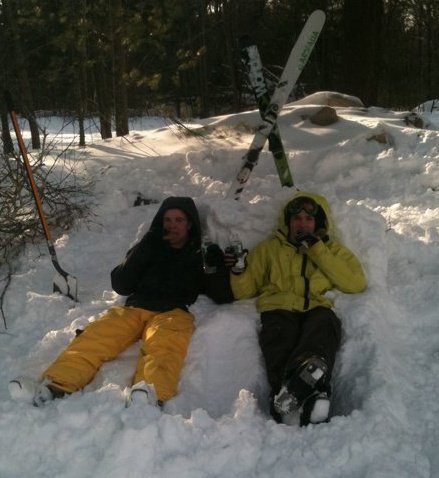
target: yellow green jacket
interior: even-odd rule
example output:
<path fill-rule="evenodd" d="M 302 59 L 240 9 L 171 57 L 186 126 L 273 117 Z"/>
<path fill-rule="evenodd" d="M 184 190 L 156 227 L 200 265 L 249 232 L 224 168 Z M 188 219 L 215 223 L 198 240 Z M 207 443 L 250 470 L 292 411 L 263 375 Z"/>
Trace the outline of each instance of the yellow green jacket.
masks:
<path fill-rule="evenodd" d="M 298 311 L 304 311 L 320 306 L 331 308 L 334 303 L 325 295 L 329 290 L 336 289 L 345 293 L 357 293 L 366 289 L 366 280 L 361 264 L 352 252 L 332 239 L 333 231 L 333 220 L 329 206 L 325 198 L 316 194 L 298 192 L 291 199 L 301 196 L 311 197 L 323 210 L 326 216 L 325 227 L 315 232 L 323 239 L 303 252 L 287 240 L 288 229 L 285 223 L 283 210 L 279 220 L 279 227 L 270 238 L 258 244 L 247 256 L 247 269 L 240 275 L 231 274 L 231 286 L 236 299 L 245 299 L 257 297 L 257 312 L 279 309 Z"/>

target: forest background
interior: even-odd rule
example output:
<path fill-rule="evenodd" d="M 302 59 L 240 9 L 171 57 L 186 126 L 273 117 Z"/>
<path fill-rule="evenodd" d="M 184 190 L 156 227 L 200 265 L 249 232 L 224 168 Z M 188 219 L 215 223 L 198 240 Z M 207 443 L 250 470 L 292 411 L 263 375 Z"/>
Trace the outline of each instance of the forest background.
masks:
<path fill-rule="evenodd" d="M 424 101 L 438 96 L 439 76 L 439 0 L 119 0 L 0 0 L 0 88 L 10 90 L 15 100 L 15 108 L 30 122 L 33 148 L 39 148 L 40 137 L 36 117 L 43 112 L 73 116 L 79 121 L 80 142 L 84 141 L 82 127 L 84 118 L 91 115 L 98 116 L 102 138 L 110 138 L 113 130 L 120 137 L 129 132 L 128 117 L 135 115 L 162 115 L 182 118 L 201 117 L 238 112 L 252 104 L 240 59 L 238 40 L 241 35 L 249 33 L 258 45 L 268 78 L 274 84 L 306 19 L 314 9 L 323 9 L 327 16 L 325 27 L 295 92 L 296 98 L 316 91 L 333 90 L 359 97 L 366 106 L 376 105 L 397 109 L 410 109 Z M 4 153 L 11 146 L 5 106 L 1 101 L 2 136 Z"/>

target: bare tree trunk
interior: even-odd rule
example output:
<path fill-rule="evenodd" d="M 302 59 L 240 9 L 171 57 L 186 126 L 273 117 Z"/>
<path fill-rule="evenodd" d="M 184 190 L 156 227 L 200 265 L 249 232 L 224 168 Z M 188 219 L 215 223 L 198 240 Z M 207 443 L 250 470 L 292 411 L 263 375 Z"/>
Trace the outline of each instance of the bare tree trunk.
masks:
<path fill-rule="evenodd" d="M 200 58 L 199 75 L 199 84 L 200 106 L 200 117 L 207 117 L 209 114 L 209 106 L 208 83 L 208 73 L 206 53 Z M 200 0 L 200 28 L 201 42 L 203 46 L 206 45 L 206 0 Z"/>
<path fill-rule="evenodd" d="M 79 146 L 84 147 L 86 144 L 85 139 L 84 120 L 85 116 L 87 99 L 86 90 L 86 76 L 85 67 L 86 57 L 83 51 L 80 51 L 79 60 L 79 70 L 76 88 L 77 92 L 77 106 L 78 112 L 77 117 L 79 125 Z"/>
<path fill-rule="evenodd" d="M 226 58 L 229 67 L 233 98 L 233 103 L 234 111 L 238 111 L 239 109 L 240 96 L 236 70 L 233 45 L 237 43 L 235 34 L 234 23 L 234 13 L 233 9 L 235 4 L 231 2 L 224 2 L 223 9 L 223 29 L 225 41 Z"/>
<path fill-rule="evenodd" d="M 79 31 L 79 37 L 77 42 L 79 55 L 78 94 L 78 112 L 79 134 L 79 145 L 83 147 L 86 145 L 85 139 L 84 120 L 87 109 L 87 62 L 87 31 L 85 27 L 86 24 L 84 16 L 86 14 L 87 0 L 81 0 L 80 4 L 79 15 L 80 24 L 82 27 Z"/>
<path fill-rule="evenodd" d="M 112 138 L 111 120 L 112 116 L 111 103 L 111 96 L 109 90 L 106 70 L 102 61 L 98 60 L 94 68 L 94 83 L 95 83 L 98 111 L 100 122 L 100 133 L 102 139 Z"/>
<path fill-rule="evenodd" d="M 379 74 L 381 66 L 381 53 L 382 49 L 381 38 L 381 27 L 384 8 L 382 0 L 345 0 L 343 15 L 344 43 L 345 47 L 343 63 L 346 92 L 359 96 L 367 105 L 376 104 L 378 93 Z"/>
<path fill-rule="evenodd" d="M 2 135 L 3 149 L 4 154 L 8 155 L 13 153 L 14 149 L 12 140 L 9 127 L 8 120 L 7 112 L 3 105 L 5 104 L 2 101 L 1 114 Z"/>
<path fill-rule="evenodd" d="M 123 6 L 121 0 L 113 0 L 110 14 L 112 19 L 112 40 L 113 70 L 114 86 L 113 90 L 114 94 L 115 116 L 116 136 L 123 136 L 129 133 L 127 105 L 127 94 L 124 76 L 126 72 L 126 61 L 125 50 L 123 44 L 123 29 L 125 25 L 123 15 Z"/>
<path fill-rule="evenodd" d="M 15 16 L 16 6 L 14 3 L 9 0 L 4 0 L 3 4 L 6 14 L 7 21 L 9 25 L 12 41 L 12 45 L 14 52 L 15 66 L 18 79 L 18 83 L 20 87 L 20 95 L 22 106 L 22 112 L 28 121 L 30 127 L 33 149 L 41 149 L 41 144 L 38 125 L 34 113 L 34 107 L 32 95 L 29 78 L 27 72 L 26 64 L 20 42 L 20 36 Z"/>
<path fill-rule="evenodd" d="M 432 82 L 433 66 L 432 43 L 433 39 L 432 30 L 432 22 L 436 22 L 433 16 L 433 10 L 432 3 L 429 1 L 426 6 L 427 11 L 425 16 L 426 20 L 426 55 L 427 59 L 426 64 L 426 81 L 425 87 L 427 95 L 427 99 L 431 99 L 433 94 Z"/>

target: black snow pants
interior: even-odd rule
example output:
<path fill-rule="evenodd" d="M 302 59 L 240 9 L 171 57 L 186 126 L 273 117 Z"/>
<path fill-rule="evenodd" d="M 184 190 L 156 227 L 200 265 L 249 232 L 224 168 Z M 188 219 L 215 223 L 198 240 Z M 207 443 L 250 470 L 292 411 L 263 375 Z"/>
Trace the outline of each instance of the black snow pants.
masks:
<path fill-rule="evenodd" d="M 295 366 L 300 359 L 314 354 L 324 358 L 328 366 L 328 381 L 334 365 L 336 353 L 339 347 L 341 338 L 341 322 L 332 310 L 324 307 L 318 307 L 304 312 L 295 312 L 284 310 L 275 310 L 263 312 L 261 316 L 262 327 L 260 332 L 259 341 L 265 362 L 268 381 L 271 387 L 271 397 L 277 394 L 281 387 L 283 380 Z"/>

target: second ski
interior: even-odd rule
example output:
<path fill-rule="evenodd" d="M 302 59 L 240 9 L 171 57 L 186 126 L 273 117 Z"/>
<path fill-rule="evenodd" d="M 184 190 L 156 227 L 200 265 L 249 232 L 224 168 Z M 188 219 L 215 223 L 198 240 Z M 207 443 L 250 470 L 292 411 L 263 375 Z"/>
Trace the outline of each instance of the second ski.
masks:
<path fill-rule="evenodd" d="M 315 10 L 309 17 L 296 42 L 291 52 L 278 84 L 274 91 L 269 104 L 265 111 L 263 120 L 255 135 L 248 151 L 243 158 L 243 164 L 231 188 L 231 193 L 236 201 L 238 200 L 252 170 L 255 166 L 258 160 L 260 152 L 263 148 L 268 137 L 275 126 L 278 116 L 303 69 L 307 62 L 322 29 L 325 21 L 325 13 L 320 10 Z"/>

